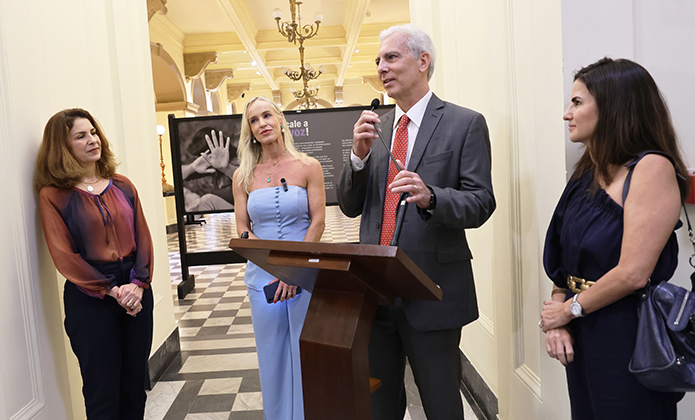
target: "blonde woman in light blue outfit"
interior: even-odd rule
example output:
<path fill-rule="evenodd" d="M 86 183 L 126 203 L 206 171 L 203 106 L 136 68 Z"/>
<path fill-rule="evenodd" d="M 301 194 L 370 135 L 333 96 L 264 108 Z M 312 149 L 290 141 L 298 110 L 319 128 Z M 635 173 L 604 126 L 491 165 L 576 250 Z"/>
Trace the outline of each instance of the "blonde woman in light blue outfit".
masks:
<path fill-rule="evenodd" d="M 239 236 L 248 231 L 250 239 L 304 241 L 319 242 L 325 226 L 325 191 L 322 167 L 317 160 L 297 151 L 283 114 L 273 102 L 264 97 L 256 97 L 248 103 L 243 113 L 239 148 L 240 166 L 234 174 L 233 186 L 236 222 Z M 311 296 L 309 292 L 284 283 L 248 261 L 245 277 L 251 308 L 258 357 L 265 420 L 303 420 L 304 416 L 299 339 Z M 272 282 L 280 282 L 273 303 L 267 303 L 263 287 Z"/>

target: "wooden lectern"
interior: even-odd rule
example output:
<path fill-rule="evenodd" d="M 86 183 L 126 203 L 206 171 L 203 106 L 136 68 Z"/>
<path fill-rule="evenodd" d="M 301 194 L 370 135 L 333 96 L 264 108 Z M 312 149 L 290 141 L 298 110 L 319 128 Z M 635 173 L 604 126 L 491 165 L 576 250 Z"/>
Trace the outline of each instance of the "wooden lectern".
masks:
<path fill-rule="evenodd" d="M 400 248 L 389 246 L 300 242 L 246 239 L 232 239 L 229 245 L 234 251 L 278 278 L 313 292 L 300 340 L 303 388 L 306 420 L 362 420 L 371 418 L 371 392 L 379 387 L 379 380 L 369 379 L 368 346 L 370 333 L 377 305 L 392 305 L 395 298 L 441 300 L 442 292 Z"/>

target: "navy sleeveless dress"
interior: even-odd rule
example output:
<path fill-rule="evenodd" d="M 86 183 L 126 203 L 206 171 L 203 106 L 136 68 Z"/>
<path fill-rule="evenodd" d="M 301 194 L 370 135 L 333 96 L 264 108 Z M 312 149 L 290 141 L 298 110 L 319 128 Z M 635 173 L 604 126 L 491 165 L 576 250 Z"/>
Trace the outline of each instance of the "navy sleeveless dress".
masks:
<path fill-rule="evenodd" d="M 627 369 L 635 347 L 638 319 L 639 294 L 632 294 L 608 306 L 572 321 L 568 325 L 574 338 L 575 358 L 566 368 L 573 420 L 639 420 L 676 420 L 676 403 L 683 397 L 684 393 L 663 393 L 650 390 L 640 384 Z M 595 282 L 619 263 L 623 232 L 623 209 L 602 189 L 591 195 L 592 178 L 590 173 L 569 182 L 556 208 L 547 233 L 544 252 L 544 265 L 547 275 L 559 288 L 567 288 L 567 276 L 572 275 Z M 678 247 L 677 238 L 673 232 L 662 252 L 651 277 L 652 284 L 668 280 L 677 268 Z M 646 153 L 626 166 L 633 168 Z M 575 294 L 569 291 L 566 297 L 570 300 Z"/>

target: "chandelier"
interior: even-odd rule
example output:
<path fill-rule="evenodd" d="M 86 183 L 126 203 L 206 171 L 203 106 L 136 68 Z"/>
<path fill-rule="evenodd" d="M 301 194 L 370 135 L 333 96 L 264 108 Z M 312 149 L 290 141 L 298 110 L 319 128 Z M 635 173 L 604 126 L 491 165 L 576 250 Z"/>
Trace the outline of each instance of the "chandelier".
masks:
<path fill-rule="evenodd" d="M 300 65 L 300 70 L 293 70 L 283 67 L 280 71 L 293 81 L 303 80 L 303 90 L 290 89 L 299 103 L 299 107 L 305 109 L 316 108 L 320 85 L 313 88 L 309 88 L 308 81 L 317 79 L 325 70 L 325 66 L 321 66 L 318 70 L 313 69 L 310 64 L 305 64 L 304 57 L 304 41 L 313 37 L 318 33 L 320 25 L 323 19 L 323 15 L 318 11 L 314 17 L 315 24 L 310 24 L 302 25 L 301 21 L 300 6 L 302 3 L 295 0 L 289 0 L 290 4 L 291 22 L 281 22 L 282 12 L 278 7 L 273 12 L 273 16 L 276 21 L 279 33 L 288 39 L 288 41 L 296 45 L 299 41 Z"/>

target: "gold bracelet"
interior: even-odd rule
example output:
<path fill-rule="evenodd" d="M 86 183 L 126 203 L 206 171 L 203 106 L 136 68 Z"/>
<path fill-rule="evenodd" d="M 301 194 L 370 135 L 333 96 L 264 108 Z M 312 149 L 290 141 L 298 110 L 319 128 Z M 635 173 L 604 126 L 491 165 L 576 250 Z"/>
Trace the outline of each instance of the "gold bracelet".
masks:
<path fill-rule="evenodd" d="M 554 289 L 551 293 L 551 297 L 558 293 L 561 293 L 566 294 L 567 290 L 568 289 L 563 289 L 557 288 L 559 289 Z"/>

